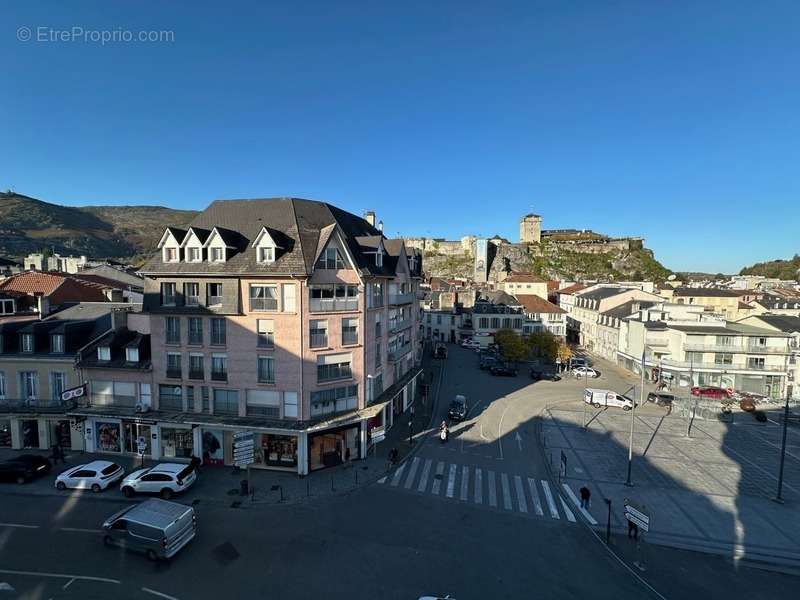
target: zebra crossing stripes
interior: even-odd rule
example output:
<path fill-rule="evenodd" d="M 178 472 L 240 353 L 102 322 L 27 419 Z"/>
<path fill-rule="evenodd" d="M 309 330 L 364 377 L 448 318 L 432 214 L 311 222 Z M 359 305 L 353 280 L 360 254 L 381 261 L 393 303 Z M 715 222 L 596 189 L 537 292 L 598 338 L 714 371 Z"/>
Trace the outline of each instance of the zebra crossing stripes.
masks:
<path fill-rule="evenodd" d="M 559 496 L 560 502 L 561 500 L 562 507 L 567 518 L 571 522 L 576 522 L 575 516 L 570 509 L 563 497 Z"/>
<path fill-rule="evenodd" d="M 404 485 L 405 489 L 410 489 L 413 483 L 415 476 L 420 460 L 418 457 L 414 457 L 412 461 L 408 476 Z"/>
<path fill-rule="evenodd" d="M 482 471 L 480 468 L 476 468 L 474 483 L 474 502 L 477 504 L 482 504 Z"/>
<path fill-rule="evenodd" d="M 549 485 L 547 481 L 541 480 L 542 488 L 544 492 L 547 502 L 551 517 L 555 519 L 559 519 L 559 514 L 552 494 Z"/>
<path fill-rule="evenodd" d="M 588 510 L 580 505 L 580 502 L 571 488 L 567 483 L 562 483 L 563 488 L 579 512 L 580 512 L 590 525 L 597 525 L 598 523 L 596 519 L 588 512 Z"/>
<path fill-rule="evenodd" d="M 508 477 L 506 473 L 502 473 L 501 478 L 503 497 L 503 505 L 506 510 L 512 510 L 511 495 Z"/>
<path fill-rule="evenodd" d="M 446 496 L 449 498 L 452 498 L 454 494 L 456 473 L 457 469 L 455 464 L 451 464 L 449 470 L 446 492 Z"/>
<path fill-rule="evenodd" d="M 523 489 L 522 480 L 520 476 L 514 476 L 515 489 L 518 502 L 519 512 L 524 513 L 528 512 L 525 494 Z"/>
<path fill-rule="evenodd" d="M 419 484 L 417 488 L 417 492 L 425 492 L 432 462 L 432 459 L 427 459 L 424 465 L 421 475 Z"/>
<path fill-rule="evenodd" d="M 397 487 L 402 477 L 406 464 L 407 463 L 402 463 L 397 469 L 391 481 L 391 487 Z"/>
<path fill-rule="evenodd" d="M 535 513 L 539 516 L 543 516 L 543 511 L 539 495 L 536 486 L 534 478 L 528 478 L 528 483 L 532 501 L 534 506 Z"/>
<path fill-rule="evenodd" d="M 462 471 L 460 494 L 459 499 L 462 501 L 467 501 L 468 499 L 469 470 L 469 466 L 463 466 Z"/>
<path fill-rule="evenodd" d="M 488 481 L 489 485 L 488 489 L 489 493 L 489 506 L 497 508 L 497 502 L 495 482 L 495 475 L 494 471 L 490 470 L 488 472 Z"/>
<path fill-rule="evenodd" d="M 436 472 L 432 486 L 432 491 L 430 492 L 434 495 L 439 495 L 443 476 L 445 463 L 439 460 L 437 464 Z"/>

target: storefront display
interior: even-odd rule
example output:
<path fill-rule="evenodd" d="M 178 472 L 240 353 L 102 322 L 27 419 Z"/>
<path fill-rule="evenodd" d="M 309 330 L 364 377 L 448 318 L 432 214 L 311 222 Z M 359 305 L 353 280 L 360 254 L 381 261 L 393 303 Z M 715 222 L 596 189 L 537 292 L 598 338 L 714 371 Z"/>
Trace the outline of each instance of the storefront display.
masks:
<path fill-rule="evenodd" d="M 39 441 L 38 420 L 23 420 L 21 426 L 23 448 L 28 449 L 39 448 Z"/>
<path fill-rule="evenodd" d="M 160 430 L 161 448 L 161 454 L 163 458 L 183 458 L 188 459 L 193 456 L 193 431 L 189 428 L 171 428 L 162 426 Z"/>
<path fill-rule="evenodd" d="M 210 465 L 220 465 L 224 464 L 224 435 L 223 430 L 209 429 L 203 429 L 202 440 L 203 463 Z"/>
<path fill-rule="evenodd" d="M 314 470 L 334 466 L 359 458 L 360 454 L 360 441 L 359 436 L 360 426 L 356 425 L 352 427 L 328 432 L 309 437 L 309 469 Z"/>
<path fill-rule="evenodd" d="M 50 441 L 51 445 L 59 445 L 62 449 L 67 450 L 72 449 L 70 421 L 66 420 L 55 421 L 50 422 Z"/>
<path fill-rule="evenodd" d="M 282 467 L 293 468 L 297 466 L 297 437 L 293 436 L 288 436 L 268 434 L 256 434 L 257 441 L 256 464 L 271 467 Z"/>
<path fill-rule="evenodd" d="M 0 447 L 12 447 L 11 424 L 10 420 L 6 419 L 0 419 Z"/>
<path fill-rule="evenodd" d="M 127 421 L 123 421 L 125 452 L 133 454 L 139 454 L 137 442 L 141 439 L 145 440 L 145 455 L 151 454 L 151 425 L 140 423 Z"/>
<path fill-rule="evenodd" d="M 120 452 L 121 448 L 120 423 L 108 422 L 98 422 L 95 423 L 95 438 L 96 450 L 102 452 Z"/>

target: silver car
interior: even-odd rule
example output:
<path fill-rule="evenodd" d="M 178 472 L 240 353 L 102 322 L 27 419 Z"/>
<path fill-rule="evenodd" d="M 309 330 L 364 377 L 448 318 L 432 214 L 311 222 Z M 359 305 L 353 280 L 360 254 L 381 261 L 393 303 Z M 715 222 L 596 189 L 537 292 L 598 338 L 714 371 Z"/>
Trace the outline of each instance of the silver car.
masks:
<path fill-rule="evenodd" d="M 153 498 L 126 508 L 114 514 L 103 523 L 104 543 L 109 546 L 117 546 L 144 553 L 150 560 L 169 559 L 195 537 L 197 528 L 195 511 L 192 507 L 164 500 Z"/>

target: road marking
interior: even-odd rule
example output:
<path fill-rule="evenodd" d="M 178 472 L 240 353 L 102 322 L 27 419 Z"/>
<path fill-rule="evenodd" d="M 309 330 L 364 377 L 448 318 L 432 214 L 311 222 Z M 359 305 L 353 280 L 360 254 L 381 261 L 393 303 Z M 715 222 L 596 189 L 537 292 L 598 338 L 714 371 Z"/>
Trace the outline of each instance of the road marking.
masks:
<path fill-rule="evenodd" d="M 141 590 L 144 592 L 169 600 L 180 600 L 175 597 L 146 587 L 142 587 Z"/>
<path fill-rule="evenodd" d="M 420 492 L 425 492 L 427 486 L 427 482 L 429 475 L 430 470 L 432 463 L 432 459 L 427 459 L 424 465 L 421 475 L 420 481 L 417 489 L 419 493 Z"/>
<path fill-rule="evenodd" d="M 515 438 L 517 442 L 519 449 L 520 452 L 522 452 L 522 438 L 518 430 L 515 434 Z"/>
<path fill-rule="evenodd" d="M 106 583 L 121 584 L 120 580 L 101 577 L 66 574 L 43 572 L 0 569 L 0 573 L 7 574 L 28 576 L 56 578 L 80 580 L 102 582 Z"/>
<path fill-rule="evenodd" d="M 397 469 L 391 481 L 390 486 L 397 487 L 403 474 L 406 463 L 402 463 Z"/>
<path fill-rule="evenodd" d="M 20 528 L 23 529 L 37 529 L 40 527 L 37 525 L 31 525 L 11 523 L 0 523 L 0 527 Z"/>
<path fill-rule="evenodd" d="M 500 460 L 503 460 L 502 437 L 502 432 L 501 430 L 504 417 L 509 407 L 508 399 L 505 396 L 504 398 L 506 401 L 504 410 L 503 411 L 500 420 L 498 424 L 498 437 L 497 439 L 499 448 Z"/>
<path fill-rule="evenodd" d="M 559 514 L 547 481 L 541 479 L 542 488 L 544 492 L 547 502 L 551 517 L 555 519 L 560 519 Z"/>
<path fill-rule="evenodd" d="M 580 506 L 580 502 L 570 487 L 567 483 L 563 483 L 562 485 L 565 491 L 572 501 L 575 506 L 589 523 L 592 525 L 597 525 L 598 523 L 594 518 L 588 511 L 587 509 Z"/>
<path fill-rule="evenodd" d="M 66 590 L 75 580 L 76 579 L 72 578 L 67 583 L 62 586 L 62 590 Z"/>
<path fill-rule="evenodd" d="M 454 493 L 455 480 L 457 469 L 456 464 L 450 464 L 450 465 L 446 490 L 446 497 L 451 498 L 453 497 Z"/>
<path fill-rule="evenodd" d="M 528 513 L 527 506 L 522 480 L 520 476 L 514 476 L 515 488 L 517 496 L 518 501 L 519 511 L 523 513 Z"/>
<path fill-rule="evenodd" d="M 6 582 L 0 582 L 0 591 L 7 591 L 14 592 L 15 588 L 8 583 Z"/>
<path fill-rule="evenodd" d="M 559 496 L 562 506 L 567 518 L 571 522 L 575 522 L 576 520 L 574 515 L 566 502 L 563 497 Z"/>
<path fill-rule="evenodd" d="M 489 505 L 493 507 L 497 507 L 497 503 L 495 481 L 495 475 L 494 471 L 489 470 L 488 473 L 489 478 L 488 485 L 489 501 Z"/>
<path fill-rule="evenodd" d="M 88 533 L 92 533 L 94 534 L 103 532 L 101 529 L 75 528 L 73 527 L 62 527 L 58 529 L 61 531 L 75 532 Z"/>
<path fill-rule="evenodd" d="M 477 504 L 482 504 L 482 472 L 480 468 L 476 468 L 475 476 L 474 489 L 474 502 Z"/>
<path fill-rule="evenodd" d="M 414 457 L 410 468 L 409 473 L 404 485 L 405 489 L 410 489 L 413 484 L 418 466 L 420 461 L 419 457 Z"/>
<path fill-rule="evenodd" d="M 433 481 L 431 493 L 434 495 L 439 495 L 444 471 L 444 462 L 438 460 L 435 477 Z"/>
<path fill-rule="evenodd" d="M 529 488 L 534 507 L 534 510 L 538 516 L 543 516 L 543 511 L 538 492 L 536 488 L 535 481 L 533 478 L 528 478 Z"/>
<path fill-rule="evenodd" d="M 462 471 L 462 476 L 460 494 L 460 500 L 465 501 L 469 500 L 468 499 L 469 470 L 469 466 L 463 466 Z"/>
<path fill-rule="evenodd" d="M 505 510 L 512 510 L 511 496 L 509 483 L 508 476 L 504 473 L 501 474 L 501 479 L 503 498 L 503 502 Z"/>
<path fill-rule="evenodd" d="M 384 484 L 386 481 L 387 480 L 387 476 L 384 476 L 377 480 L 377 483 L 382 484 Z"/>

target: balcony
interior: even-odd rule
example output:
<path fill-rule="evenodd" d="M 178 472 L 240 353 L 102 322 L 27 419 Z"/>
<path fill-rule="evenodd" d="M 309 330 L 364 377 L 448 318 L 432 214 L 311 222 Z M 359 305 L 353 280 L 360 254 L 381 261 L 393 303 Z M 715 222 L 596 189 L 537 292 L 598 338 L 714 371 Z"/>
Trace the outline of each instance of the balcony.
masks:
<path fill-rule="evenodd" d="M 358 331 L 348 331 L 346 330 L 342 332 L 342 345 L 353 345 L 358 344 Z"/>
<path fill-rule="evenodd" d="M 401 305 L 410 304 L 415 301 L 415 295 L 411 292 L 406 293 L 396 294 L 389 294 L 389 304 L 395 306 Z"/>
<path fill-rule="evenodd" d="M 390 321 L 389 326 L 390 332 L 394 333 L 410 327 L 412 323 L 410 319 L 399 321 Z"/>
<path fill-rule="evenodd" d="M 328 347 L 328 338 L 326 333 L 310 333 L 310 348 L 324 348 Z"/>
<path fill-rule="evenodd" d="M 166 372 L 166 376 L 167 378 L 176 379 L 181 379 L 182 377 L 182 370 L 180 369 L 171 368 L 167 368 Z"/>
<path fill-rule="evenodd" d="M 0 402 L 0 413 L 47 413 L 45 412 L 59 413 L 75 407 L 75 401 L 70 401 L 65 403 L 59 400 L 37 399 L 2 399 Z"/>
<path fill-rule="evenodd" d="M 91 397 L 90 404 L 92 406 L 106 406 L 128 408 L 135 408 L 137 401 L 136 397 L 131 396 L 105 395 L 96 394 Z"/>
<path fill-rule="evenodd" d="M 750 365 L 743 363 L 723 364 L 719 364 L 711 362 L 701 362 L 681 361 L 670 359 L 663 359 L 659 361 L 648 358 L 646 362 L 654 364 L 660 364 L 664 367 L 673 367 L 688 370 L 692 369 L 700 371 L 715 371 L 719 372 L 728 371 L 745 371 L 774 372 L 778 373 L 787 371 L 785 366 L 765 365 Z"/>
<path fill-rule="evenodd" d="M 353 298 L 310 298 L 310 311 L 315 313 L 322 312 L 350 312 L 358 310 L 358 297 Z"/>
<path fill-rule="evenodd" d="M 227 376 L 227 372 L 213 371 L 212 370 L 211 376 L 211 380 L 214 381 L 222 381 L 224 382 L 228 380 Z"/>
<path fill-rule="evenodd" d="M 410 352 L 412 344 L 408 343 L 401 347 L 394 350 L 390 350 L 388 354 L 390 361 L 395 362 L 401 359 Z"/>
<path fill-rule="evenodd" d="M 205 374 L 203 370 L 190 370 L 188 376 L 189 379 L 198 380 L 204 380 L 205 378 Z"/>
<path fill-rule="evenodd" d="M 789 350 L 785 347 L 766 346 L 754 344 L 694 344 L 688 343 L 684 345 L 685 351 L 706 352 L 731 353 L 738 354 L 748 353 L 753 354 L 787 354 Z M 654 345 L 649 340 L 647 345 Z"/>

